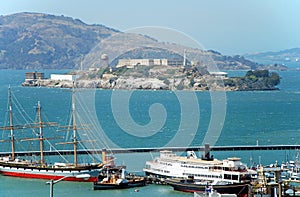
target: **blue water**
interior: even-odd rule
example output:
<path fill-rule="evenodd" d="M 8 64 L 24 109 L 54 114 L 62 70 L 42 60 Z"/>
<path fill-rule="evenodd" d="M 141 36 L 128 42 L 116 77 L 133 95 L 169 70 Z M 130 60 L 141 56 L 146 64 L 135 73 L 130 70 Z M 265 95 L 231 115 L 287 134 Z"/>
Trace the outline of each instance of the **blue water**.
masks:
<path fill-rule="evenodd" d="M 85 102 L 93 101 L 92 106 L 94 110 L 88 112 L 83 118 L 88 118 L 92 113 L 94 120 L 85 123 L 89 125 L 94 121 L 97 126 L 93 127 L 94 137 L 98 142 L 92 145 L 97 148 L 109 147 L 112 143 L 114 147 L 126 148 L 143 147 L 159 147 L 168 146 L 170 141 L 177 139 L 172 145 L 180 146 L 191 145 L 202 145 L 204 137 L 211 125 L 212 120 L 220 115 L 212 112 L 212 103 L 217 102 L 217 113 L 223 113 L 220 108 L 225 106 L 224 123 L 220 120 L 212 122 L 222 126 L 212 128 L 221 128 L 220 133 L 213 131 L 210 139 L 217 139 L 215 145 L 234 145 L 277 144 L 300 144 L 300 132 L 300 71 L 285 71 L 279 73 L 282 78 L 279 87 L 281 91 L 241 92 L 226 92 L 225 99 L 221 96 L 212 102 L 212 92 L 194 92 L 148 91 L 143 90 L 133 91 L 127 103 L 126 98 L 126 92 L 122 94 L 116 90 L 94 90 L 91 94 L 83 92 Z M 26 111 L 33 120 L 35 116 L 35 107 L 37 100 L 41 102 L 46 121 L 57 122 L 61 125 L 67 125 L 70 117 L 71 93 L 68 89 L 38 88 L 21 87 L 21 84 L 24 80 L 26 71 L 0 70 L 0 125 L 6 125 L 7 97 L 7 88 L 10 83 L 14 95 L 24 108 L 23 115 Z M 136 193 L 132 190 L 114 191 L 92 191 L 92 184 L 86 183 L 67 183 L 63 182 L 55 185 L 55 196 L 85 196 L 131 196 L 135 195 L 152 196 L 191 196 L 193 195 L 173 191 L 170 187 L 153 185 L 146 187 L 140 188 L 140 192 Z M 32 180 L 7 177 L 0 177 L 0 196 L 49 196 L 49 186 L 42 180 Z M 223 159 L 229 156 L 236 156 L 241 157 L 243 162 L 250 164 L 257 163 L 284 162 L 289 159 L 294 159 L 295 153 L 291 150 L 283 151 L 250 151 L 228 152 L 214 152 L 215 157 Z M 129 171 L 141 171 L 146 160 L 152 159 L 156 154 L 124 154 L 116 155 L 116 163 L 127 165 Z M 18 142 L 18 150 L 32 149 L 37 151 L 37 143 L 25 144 Z M 20 138 L 26 136 L 35 136 L 34 132 L 23 131 L 15 135 Z M 0 143 L 0 151 L 9 151 L 9 143 Z M 45 131 L 45 135 L 53 136 L 65 134 L 56 131 Z M 67 71 L 48 71 L 44 71 L 48 77 L 50 73 L 63 73 Z M 1 138 L 7 138 L 9 133 L 1 131 Z M 244 73 L 232 71 L 229 75 L 240 75 Z M 19 124 L 24 123 L 20 116 L 16 118 Z M 136 130 L 136 133 L 131 133 L 130 129 Z M 71 147 L 57 146 L 62 149 Z M 113 102 L 113 96 L 118 103 Z M 46 149 L 51 148 L 46 144 Z M 103 141 L 102 135 L 106 136 Z"/>

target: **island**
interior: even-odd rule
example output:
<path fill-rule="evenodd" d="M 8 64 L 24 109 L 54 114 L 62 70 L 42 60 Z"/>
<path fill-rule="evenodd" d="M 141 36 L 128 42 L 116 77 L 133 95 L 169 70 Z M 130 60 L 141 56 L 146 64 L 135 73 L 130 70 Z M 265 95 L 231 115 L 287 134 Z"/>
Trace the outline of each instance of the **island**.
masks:
<path fill-rule="evenodd" d="M 114 67 L 109 67 L 91 68 L 88 70 L 73 71 L 65 75 L 57 75 L 53 74 L 50 78 L 45 79 L 42 74 L 38 75 L 40 73 L 31 73 L 27 74 L 26 79 L 22 84 L 24 86 L 39 86 L 62 88 L 71 88 L 74 80 L 76 83 L 76 87 L 81 88 L 121 89 L 130 90 L 134 89 L 155 90 L 187 90 L 206 91 L 211 90 L 215 91 L 219 90 L 232 91 L 245 91 L 268 90 L 278 90 L 277 86 L 280 82 L 280 76 L 275 72 L 271 72 L 268 70 L 249 70 L 244 77 L 228 77 L 227 72 L 213 71 L 209 71 L 206 66 L 194 65 L 175 66 L 161 65 L 143 65 L 137 64 L 135 65 L 125 65 Z"/>

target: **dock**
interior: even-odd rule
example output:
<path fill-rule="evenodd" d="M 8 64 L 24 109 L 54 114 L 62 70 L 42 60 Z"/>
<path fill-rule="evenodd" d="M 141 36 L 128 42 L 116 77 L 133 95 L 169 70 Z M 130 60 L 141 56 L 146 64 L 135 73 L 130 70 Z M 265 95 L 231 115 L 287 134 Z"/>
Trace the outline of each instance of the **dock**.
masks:
<path fill-rule="evenodd" d="M 241 145 L 239 146 L 210 146 L 210 150 L 213 151 L 249 151 L 256 150 L 254 151 L 267 150 L 298 150 L 300 149 L 300 145 Z M 158 152 L 164 150 L 170 150 L 175 152 L 192 151 L 204 151 L 204 146 L 191 146 L 189 147 L 168 147 L 146 148 L 126 148 L 110 149 L 106 149 L 110 152 L 115 154 L 130 153 L 137 153 Z M 65 155 L 72 155 L 74 151 L 72 150 L 59 150 L 55 151 L 44 151 L 44 155 L 48 155 L 49 156 L 62 154 Z M 87 149 L 83 150 L 78 150 L 77 154 L 100 154 L 102 153 L 102 149 Z M 26 156 L 39 155 L 41 151 L 19 151 L 14 153 L 17 156 Z M 2 157 L 7 156 L 11 154 L 11 152 L 0 152 L 0 157 Z"/>

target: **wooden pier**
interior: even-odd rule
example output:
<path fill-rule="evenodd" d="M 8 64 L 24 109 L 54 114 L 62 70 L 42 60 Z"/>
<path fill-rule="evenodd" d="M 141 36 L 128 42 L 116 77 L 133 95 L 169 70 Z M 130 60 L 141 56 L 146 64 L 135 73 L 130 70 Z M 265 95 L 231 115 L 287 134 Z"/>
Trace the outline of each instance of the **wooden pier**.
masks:
<path fill-rule="evenodd" d="M 273 150 L 298 150 L 300 149 L 300 145 L 242 145 L 240 146 L 210 146 L 210 150 L 213 151 L 248 151 Z M 106 149 L 110 152 L 115 154 L 130 153 L 141 153 L 154 152 L 158 152 L 162 150 L 170 150 L 175 152 L 192 151 L 204 151 L 204 146 L 194 146 L 190 147 L 169 147 L 147 148 L 128 148 L 110 149 Z M 44 151 L 44 155 L 60 155 L 58 154 L 67 155 L 72 155 L 74 151 L 72 150 L 58 150 L 56 151 Z M 90 149 L 88 150 L 79 150 L 78 149 L 77 154 L 100 154 L 102 153 L 102 149 Z M 24 156 L 39 155 L 41 151 L 20 151 L 15 153 L 16 156 Z M 0 157 L 7 156 L 11 154 L 11 152 L 0 152 Z"/>

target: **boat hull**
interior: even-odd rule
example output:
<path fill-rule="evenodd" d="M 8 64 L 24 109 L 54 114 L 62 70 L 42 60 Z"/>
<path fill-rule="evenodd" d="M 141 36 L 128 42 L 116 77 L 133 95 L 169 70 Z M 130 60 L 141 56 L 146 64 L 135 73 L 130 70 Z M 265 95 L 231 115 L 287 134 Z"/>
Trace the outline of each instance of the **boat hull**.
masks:
<path fill-rule="evenodd" d="M 104 190 L 119 189 L 124 189 L 129 188 L 128 184 L 106 184 L 98 183 L 94 183 L 94 190 Z"/>
<path fill-rule="evenodd" d="M 234 194 L 241 195 L 248 194 L 249 190 L 249 183 L 231 183 L 233 184 L 219 185 L 213 185 L 213 190 L 215 190 L 219 193 L 222 194 Z M 191 183 L 184 181 L 168 179 L 164 181 L 166 182 L 166 183 L 174 188 L 174 190 L 186 192 L 205 192 L 207 188 L 207 185 L 203 185 L 199 184 Z"/>
<path fill-rule="evenodd" d="M 83 167 L 75 168 L 77 167 L 71 168 L 62 168 L 40 167 L 29 166 L 15 165 L 11 165 L 7 164 L 3 165 L 0 164 L 0 174 L 6 176 L 18 177 L 23 178 L 45 179 L 52 180 L 57 180 L 63 178 L 64 178 L 64 181 L 69 181 L 90 182 L 95 182 L 98 180 L 98 176 L 100 168 L 92 167 L 91 166 Z M 83 174 L 88 174 L 90 178 L 77 178 L 77 176 Z"/>
<path fill-rule="evenodd" d="M 145 180 L 141 180 L 137 181 L 130 181 L 126 183 L 116 184 L 99 183 L 95 182 L 94 185 L 94 190 L 103 190 L 120 189 L 125 189 L 135 187 L 141 187 L 146 185 L 145 182 Z"/>

